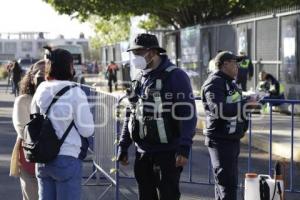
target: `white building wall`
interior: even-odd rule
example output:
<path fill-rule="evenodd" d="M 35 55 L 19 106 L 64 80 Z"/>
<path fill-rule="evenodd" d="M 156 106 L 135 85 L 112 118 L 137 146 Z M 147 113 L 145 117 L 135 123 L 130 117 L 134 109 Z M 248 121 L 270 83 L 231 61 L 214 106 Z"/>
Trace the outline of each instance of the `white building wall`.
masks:
<path fill-rule="evenodd" d="M 8 53 L 10 56 L 9 60 L 10 59 L 16 59 L 29 57 L 34 58 L 38 58 L 36 59 L 42 58 L 44 50 L 43 50 L 42 46 L 46 45 L 47 44 L 75 44 L 83 46 L 85 52 L 85 56 L 89 56 L 89 40 L 87 39 L 82 38 L 74 39 L 64 39 L 60 38 L 54 39 L 42 39 L 37 37 L 38 33 L 0 33 L 0 44 L 1 42 L 0 51 L 0 59 L 3 57 L 7 57 Z M 22 48 L 22 43 L 25 42 L 32 42 L 31 50 L 29 51 L 23 51 Z M 16 47 L 15 51 L 12 52 L 6 51 L 5 45 L 9 43 L 13 43 L 17 46 Z"/>

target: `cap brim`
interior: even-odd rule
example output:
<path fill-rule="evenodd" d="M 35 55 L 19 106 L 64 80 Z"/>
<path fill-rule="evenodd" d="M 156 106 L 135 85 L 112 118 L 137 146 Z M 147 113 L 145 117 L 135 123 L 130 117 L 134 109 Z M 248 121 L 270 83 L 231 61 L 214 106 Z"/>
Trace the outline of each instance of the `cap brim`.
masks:
<path fill-rule="evenodd" d="M 152 47 L 146 48 L 143 46 L 137 45 L 135 45 L 133 46 L 128 49 L 127 48 L 127 52 L 140 49 L 156 49 L 161 53 L 165 53 L 166 51 L 166 50 L 160 47 Z"/>
<path fill-rule="evenodd" d="M 238 62 L 240 62 L 245 59 L 245 56 L 235 56 L 236 58 L 234 59 Z"/>
<path fill-rule="evenodd" d="M 127 52 L 139 49 L 145 49 L 145 47 L 139 45 L 135 45 L 133 46 L 128 49 L 127 48 Z"/>
<path fill-rule="evenodd" d="M 155 48 L 161 53 L 166 53 L 166 50 L 162 48 L 158 47 L 160 48 Z"/>

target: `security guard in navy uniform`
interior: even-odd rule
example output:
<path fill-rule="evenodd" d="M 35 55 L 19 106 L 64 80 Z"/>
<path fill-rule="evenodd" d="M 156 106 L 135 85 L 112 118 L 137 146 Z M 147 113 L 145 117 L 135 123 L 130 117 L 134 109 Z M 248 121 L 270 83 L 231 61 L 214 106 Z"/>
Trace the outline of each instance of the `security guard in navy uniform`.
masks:
<path fill-rule="evenodd" d="M 253 75 L 253 65 L 251 59 L 247 56 L 246 55 L 244 51 L 240 52 L 240 58 L 242 59 L 240 63 L 239 64 L 238 73 L 236 83 L 241 86 L 241 87 L 243 91 L 247 91 L 247 81 L 252 79 Z"/>
<path fill-rule="evenodd" d="M 203 85 L 202 90 L 202 99 L 204 108 L 206 115 L 206 127 L 204 131 L 205 137 L 205 144 L 208 148 L 209 153 L 213 169 L 213 173 L 215 178 L 215 200 L 237 200 L 238 169 L 238 157 L 240 150 L 240 140 L 244 135 L 248 127 L 247 116 L 244 109 L 255 105 L 255 100 L 251 99 L 246 99 L 242 98 L 241 91 L 237 86 L 234 79 L 236 78 L 238 69 L 237 64 L 242 58 L 235 55 L 228 51 L 224 51 L 217 54 L 215 58 L 216 64 L 219 70 L 216 72 L 210 75 Z"/>
<path fill-rule="evenodd" d="M 187 162 L 196 126 L 196 112 L 195 103 L 189 78 L 185 72 L 171 63 L 165 54 L 166 51 L 158 45 L 158 41 L 155 35 L 142 33 L 137 36 L 128 51 L 132 52 L 131 57 L 131 65 L 141 71 L 133 81 L 129 96 L 130 105 L 127 109 L 119 144 L 118 161 L 124 165 L 128 165 L 128 156 L 127 150 L 133 141 L 136 147 L 136 157 L 134 165 L 134 173 L 138 184 L 139 196 L 139 200 L 176 200 L 180 199 L 179 183 L 180 175 L 184 166 Z"/>

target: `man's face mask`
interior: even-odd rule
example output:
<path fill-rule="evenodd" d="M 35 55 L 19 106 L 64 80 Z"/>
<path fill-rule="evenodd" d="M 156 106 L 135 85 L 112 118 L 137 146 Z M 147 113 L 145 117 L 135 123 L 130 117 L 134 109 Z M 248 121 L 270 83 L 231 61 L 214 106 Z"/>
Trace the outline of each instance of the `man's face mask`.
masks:
<path fill-rule="evenodd" d="M 144 56 L 132 54 L 131 61 L 131 65 L 137 69 L 144 70 L 145 70 L 150 63 L 151 63 L 152 59 L 151 58 L 150 62 L 147 63 L 146 59 L 144 58 L 147 56 L 148 52 L 144 54 Z"/>

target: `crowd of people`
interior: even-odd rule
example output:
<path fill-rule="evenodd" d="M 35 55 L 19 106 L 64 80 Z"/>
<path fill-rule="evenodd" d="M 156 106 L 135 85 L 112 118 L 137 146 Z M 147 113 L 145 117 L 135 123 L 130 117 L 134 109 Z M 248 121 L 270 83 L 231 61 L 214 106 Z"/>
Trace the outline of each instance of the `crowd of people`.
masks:
<path fill-rule="evenodd" d="M 82 69 L 82 73 L 91 74 L 97 74 L 100 76 L 102 75 L 102 71 L 104 71 L 105 76 L 105 80 L 106 78 L 108 82 L 108 91 L 112 93 L 113 85 L 114 85 L 115 92 L 116 91 L 118 87 L 118 77 L 117 73 L 119 70 L 119 66 L 113 61 L 110 62 L 105 69 L 98 65 L 97 61 L 92 61 L 94 62 L 88 62 L 83 65 Z M 11 94 L 13 94 L 17 97 L 19 94 L 20 87 L 22 77 L 26 74 L 26 70 L 22 69 L 22 67 L 17 60 L 12 60 L 11 62 L 6 65 L 6 70 L 8 74 L 8 76 L 7 91 L 11 86 Z"/>
<path fill-rule="evenodd" d="M 83 139 L 91 136 L 94 132 L 93 117 L 89 107 L 86 94 L 73 81 L 74 72 L 72 55 L 66 50 L 61 49 L 49 50 L 46 59 L 39 61 L 30 67 L 21 80 L 22 71 L 17 62 L 12 62 L 7 69 L 11 74 L 11 79 L 13 83 L 13 91 L 16 96 L 13 111 L 13 124 L 17 133 L 11 164 L 11 175 L 20 177 L 23 199 L 33 200 L 60 199 L 73 200 L 80 199 L 82 170 L 82 160 L 86 146 Z M 138 35 L 127 51 L 131 54 L 131 67 L 141 70 L 132 81 L 131 85 L 127 92 L 129 101 L 118 146 L 117 161 L 124 165 L 128 165 L 128 148 L 134 142 L 136 149 L 134 167 L 134 173 L 138 186 L 139 200 L 175 200 L 180 199 L 180 178 L 182 170 L 188 162 L 190 150 L 193 143 L 197 120 L 197 112 L 190 79 L 184 71 L 169 60 L 165 49 L 160 46 L 155 35 L 143 33 Z M 247 110 L 254 108 L 259 104 L 255 97 L 244 97 L 243 93 L 247 88 L 247 81 L 253 77 L 253 68 L 250 58 L 243 52 L 238 56 L 228 51 L 219 50 L 210 63 L 210 73 L 202 88 L 201 97 L 206 116 L 206 125 L 204 131 L 205 141 L 211 161 L 215 180 L 215 200 L 237 200 L 238 168 L 238 158 L 240 151 L 240 140 L 248 129 L 248 115 Z M 31 163 L 25 158 L 22 144 L 24 139 L 24 127 L 30 121 L 32 113 L 41 113 L 46 115 L 51 121 L 58 138 L 62 138 L 67 129 L 69 132 L 62 144 L 59 152 L 55 159 L 46 163 Z M 270 94 L 267 98 L 284 98 L 280 90 L 280 83 L 271 75 L 262 70 L 260 74 L 261 80 L 259 90 Z M 117 77 L 118 65 L 112 60 L 106 70 L 109 89 L 111 93 L 113 82 L 117 90 Z M 55 95 L 67 86 L 73 87 L 58 99 L 56 104 L 52 106 L 49 115 L 48 110 Z"/>

